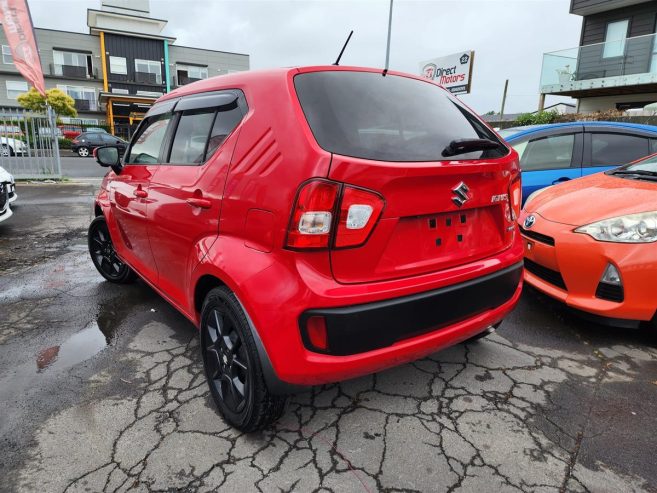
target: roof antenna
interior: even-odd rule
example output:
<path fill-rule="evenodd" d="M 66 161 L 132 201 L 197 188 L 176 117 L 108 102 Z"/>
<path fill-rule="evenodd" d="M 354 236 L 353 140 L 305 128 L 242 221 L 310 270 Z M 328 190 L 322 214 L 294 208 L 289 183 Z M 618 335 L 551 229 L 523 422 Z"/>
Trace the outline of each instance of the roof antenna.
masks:
<path fill-rule="evenodd" d="M 389 18 L 388 27 L 387 45 L 386 52 L 386 56 L 385 67 L 382 73 L 384 77 L 386 76 L 389 68 L 389 55 L 390 51 L 391 33 L 392 20 L 393 8 L 393 0 L 390 0 Z"/>
<path fill-rule="evenodd" d="M 354 31 L 352 29 L 351 31 L 343 46 L 341 51 L 340 52 L 338 57 L 333 65 L 338 66 L 341 58 L 352 36 Z"/>

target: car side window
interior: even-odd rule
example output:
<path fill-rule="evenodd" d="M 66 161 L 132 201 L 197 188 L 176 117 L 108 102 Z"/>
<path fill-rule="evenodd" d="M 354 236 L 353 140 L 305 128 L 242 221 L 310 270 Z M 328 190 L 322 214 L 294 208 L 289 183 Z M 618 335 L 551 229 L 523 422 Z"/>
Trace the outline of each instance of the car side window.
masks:
<path fill-rule="evenodd" d="M 154 164 L 158 163 L 161 149 L 167 133 L 167 129 L 172 117 L 172 113 L 165 113 L 150 118 L 145 121 L 139 132 L 135 137 L 133 141 L 128 155 L 124 164 Z"/>
<path fill-rule="evenodd" d="M 567 134 L 563 135 L 556 135 L 529 140 L 520 157 L 521 171 L 537 171 L 553 169 L 563 169 L 571 166 L 575 144 L 575 134 Z"/>
<path fill-rule="evenodd" d="M 204 108 L 206 109 L 183 111 L 180 115 L 179 121 L 176 130 L 168 162 L 172 164 L 181 165 L 194 165 L 203 163 L 205 159 L 205 153 L 206 147 L 215 116 L 216 112 L 216 108 Z"/>
<path fill-rule="evenodd" d="M 115 137 L 109 134 L 101 133 L 99 133 L 100 136 L 102 141 L 108 143 L 115 143 L 118 139 Z"/>
<path fill-rule="evenodd" d="M 616 166 L 626 164 L 645 156 L 651 153 L 650 143 L 648 138 L 632 135 L 613 133 L 591 133 L 591 159 L 590 166 Z"/>
<path fill-rule="evenodd" d="M 212 156 L 221 145 L 239 124 L 243 117 L 242 112 L 236 102 L 233 106 L 225 108 L 220 108 L 217 114 L 210 137 L 206 154 L 206 159 Z"/>

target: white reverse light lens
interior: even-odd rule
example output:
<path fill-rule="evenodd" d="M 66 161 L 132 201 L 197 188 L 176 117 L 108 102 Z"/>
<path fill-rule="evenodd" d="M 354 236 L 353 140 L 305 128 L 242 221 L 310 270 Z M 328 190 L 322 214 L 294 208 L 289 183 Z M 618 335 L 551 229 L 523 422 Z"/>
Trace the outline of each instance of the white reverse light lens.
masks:
<path fill-rule="evenodd" d="M 604 272 L 600 282 L 606 283 L 608 284 L 620 286 L 622 284 L 620 275 L 616 267 L 612 264 L 608 264 Z"/>
<path fill-rule="evenodd" d="M 597 240 L 601 241 L 623 243 L 647 243 L 657 241 L 657 211 L 648 212 L 617 217 L 604 220 L 577 228 L 574 232 L 587 234 Z"/>
<path fill-rule="evenodd" d="M 303 213 L 299 221 L 298 230 L 301 234 L 314 235 L 325 234 L 330 231 L 332 215 L 330 212 L 316 212 L 307 212 Z"/>
<path fill-rule="evenodd" d="M 360 229 L 364 228 L 367 224 L 373 212 L 373 208 L 370 205 L 354 204 L 349 207 L 348 212 L 346 224 L 346 229 Z"/>

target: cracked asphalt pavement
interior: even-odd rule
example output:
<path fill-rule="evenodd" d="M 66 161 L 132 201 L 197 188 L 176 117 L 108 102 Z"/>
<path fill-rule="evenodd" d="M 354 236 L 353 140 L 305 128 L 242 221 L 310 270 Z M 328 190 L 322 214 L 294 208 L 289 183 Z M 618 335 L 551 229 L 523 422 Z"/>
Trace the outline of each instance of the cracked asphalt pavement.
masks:
<path fill-rule="evenodd" d="M 96 272 L 87 255 L 85 234 L 95 182 L 49 185 L 19 185 L 14 217 L 0 226 L 0 491 L 176 491 L 279 492 L 471 491 L 594 492 L 657 491 L 657 341 L 647 332 L 607 328 L 584 322 L 540 294 L 527 289 L 518 307 L 495 335 L 476 343 L 459 345 L 411 364 L 354 380 L 316 388 L 292 398 L 282 419 L 274 426 L 257 434 L 242 434 L 227 426 L 216 412 L 203 376 L 196 329 L 141 281 L 129 286 L 109 285 Z"/>

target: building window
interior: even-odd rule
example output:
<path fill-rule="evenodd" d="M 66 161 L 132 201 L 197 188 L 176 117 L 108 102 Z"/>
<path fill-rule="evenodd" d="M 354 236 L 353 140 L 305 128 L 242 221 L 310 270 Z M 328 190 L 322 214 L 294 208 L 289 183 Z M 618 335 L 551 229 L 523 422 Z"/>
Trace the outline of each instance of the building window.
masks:
<path fill-rule="evenodd" d="M 16 100 L 19 95 L 28 91 L 28 86 L 27 82 L 23 81 L 6 81 L 7 97 L 9 99 Z"/>
<path fill-rule="evenodd" d="M 9 46 L 7 45 L 2 45 L 2 58 L 3 64 L 13 64 L 13 58 L 11 50 Z"/>
<path fill-rule="evenodd" d="M 176 72 L 178 81 L 177 84 L 179 85 L 183 85 L 194 81 L 208 78 L 208 67 L 203 67 L 191 65 L 177 64 L 176 67 Z"/>
<path fill-rule="evenodd" d="M 129 94 L 129 90 L 127 89 L 116 88 L 112 88 L 111 92 L 117 94 L 123 94 L 127 95 Z"/>
<path fill-rule="evenodd" d="M 163 95 L 163 93 L 162 92 L 150 91 L 140 91 L 138 90 L 136 94 L 136 95 L 140 96 L 159 97 Z"/>
<path fill-rule="evenodd" d="M 162 83 L 161 72 L 161 63 L 158 61 L 135 59 L 136 81 L 144 83 L 160 84 Z"/>
<path fill-rule="evenodd" d="M 624 55 L 625 51 L 626 37 L 627 39 L 629 24 L 629 20 L 620 20 L 622 21 L 611 22 L 607 25 L 605 37 L 605 41 L 603 51 L 603 58 L 619 57 Z"/>
<path fill-rule="evenodd" d="M 75 108 L 79 111 L 96 111 L 98 110 L 96 94 L 96 90 L 92 87 L 88 87 L 65 85 L 58 85 L 57 87 L 75 100 Z"/>
<path fill-rule="evenodd" d="M 70 52 L 53 50 L 53 55 L 54 67 L 53 74 L 58 76 L 73 77 L 87 77 L 91 75 L 91 57 L 89 54 L 74 52 Z"/>
<path fill-rule="evenodd" d="M 114 74 L 118 74 L 127 75 L 127 65 L 126 58 L 122 57 L 110 56 L 109 58 L 110 72 Z"/>

